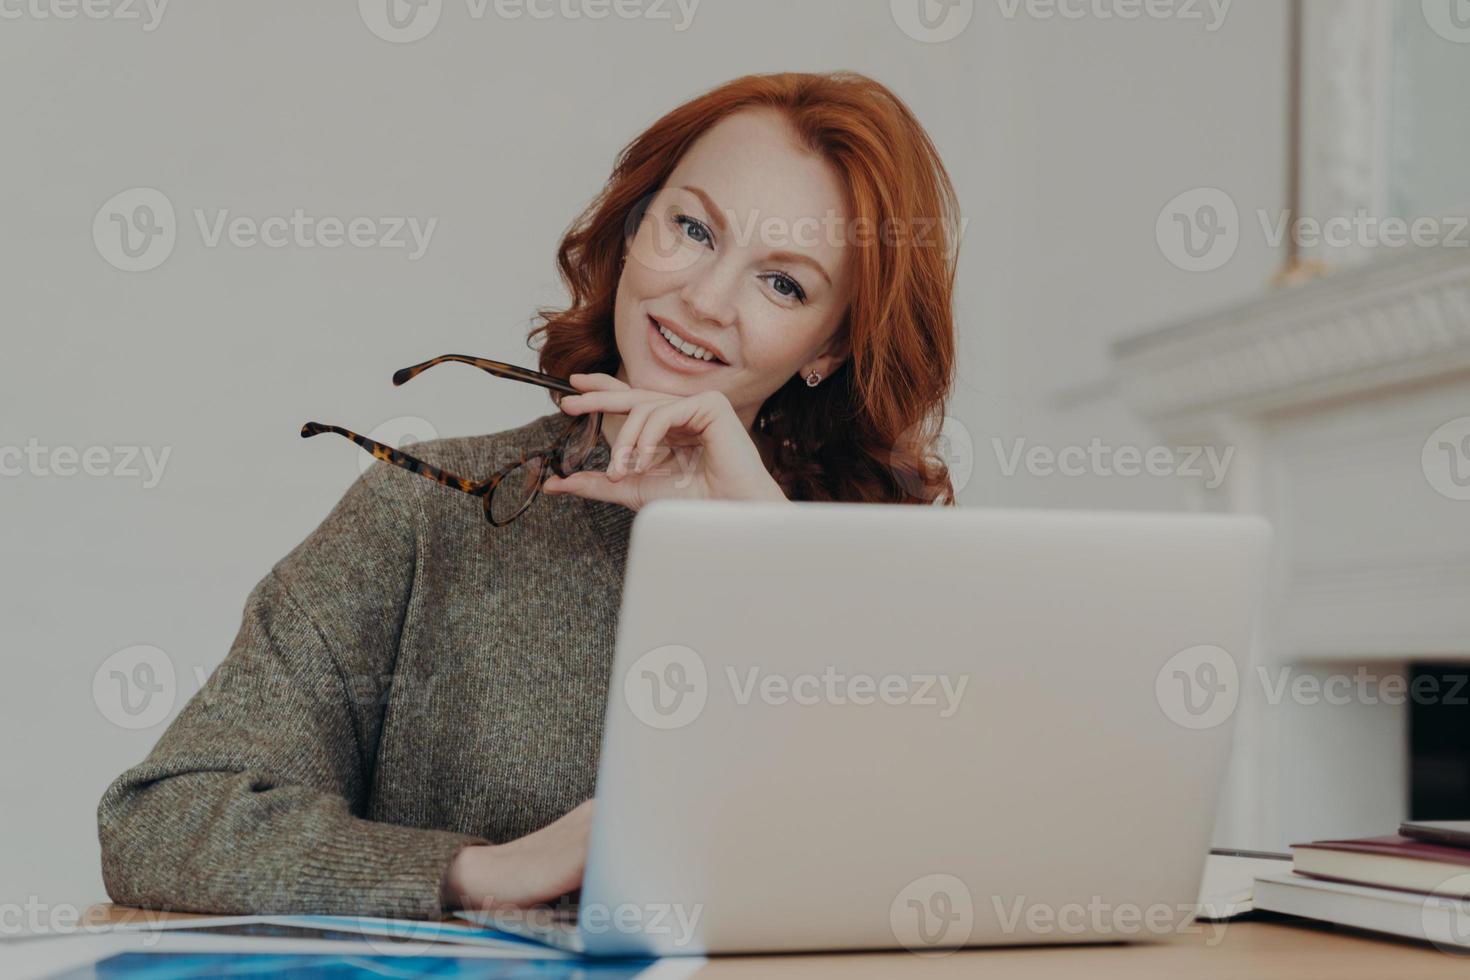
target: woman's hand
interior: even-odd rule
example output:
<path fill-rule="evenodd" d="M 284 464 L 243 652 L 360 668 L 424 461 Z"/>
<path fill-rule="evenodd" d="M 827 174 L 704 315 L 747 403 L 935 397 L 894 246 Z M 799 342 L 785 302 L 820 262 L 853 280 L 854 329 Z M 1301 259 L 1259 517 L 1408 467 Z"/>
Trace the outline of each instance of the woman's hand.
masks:
<path fill-rule="evenodd" d="M 449 907 L 486 911 L 509 908 L 521 908 L 553 900 L 580 886 L 585 866 L 594 800 L 588 800 L 544 828 L 505 844 L 469 846 L 458 852 L 448 869 L 443 886 L 445 904 Z"/>
<path fill-rule="evenodd" d="M 592 412 L 627 415 L 612 447 L 607 472 L 581 471 L 565 479 L 552 475 L 543 486 L 543 492 L 563 492 L 619 504 L 636 511 L 658 498 L 787 501 L 785 495 L 765 467 L 758 449 L 724 393 L 712 390 L 686 397 L 635 388 L 608 374 L 572 374 L 569 380 L 582 393 L 561 397 L 560 408 L 571 416 Z"/>

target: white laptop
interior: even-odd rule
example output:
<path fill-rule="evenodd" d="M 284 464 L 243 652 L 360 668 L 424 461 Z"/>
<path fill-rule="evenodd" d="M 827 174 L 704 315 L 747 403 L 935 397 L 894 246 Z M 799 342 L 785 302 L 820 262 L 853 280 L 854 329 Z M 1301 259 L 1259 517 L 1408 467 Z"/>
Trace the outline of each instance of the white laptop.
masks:
<path fill-rule="evenodd" d="M 464 913 L 466 917 L 594 955 L 655 955 L 903 948 L 932 953 L 965 946 L 1150 940 L 1191 926 L 1265 575 L 1270 529 L 1261 519 L 1216 515 L 996 510 L 860 504 L 659 501 L 639 512 L 633 524 L 606 718 L 588 863 L 576 912 Z"/>

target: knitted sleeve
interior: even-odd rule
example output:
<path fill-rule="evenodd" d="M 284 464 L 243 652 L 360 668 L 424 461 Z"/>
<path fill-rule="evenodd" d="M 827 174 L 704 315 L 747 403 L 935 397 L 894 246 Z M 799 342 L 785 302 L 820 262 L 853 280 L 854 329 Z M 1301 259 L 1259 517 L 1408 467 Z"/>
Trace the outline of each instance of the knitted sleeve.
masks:
<path fill-rule="evenodd" d="M 377 822 L 364 818 L 385 702 L 389 702 L 399 633 L 413 592 L 421 514 L 409 488 L 415 477 L 378 462 L 352 485 L 324 520 L 249 592 L 241 625 L 226 658 L 170 725 L 144 762 L 121 775 L 106 791 L 97 810 L 104 882 L 113 901 L 131 906 L 231 914 L 318 913 L 427 918 L 442 915 L 441 884 L 453 856 L 466 845 L 488 843 L 470 835 Z"/>

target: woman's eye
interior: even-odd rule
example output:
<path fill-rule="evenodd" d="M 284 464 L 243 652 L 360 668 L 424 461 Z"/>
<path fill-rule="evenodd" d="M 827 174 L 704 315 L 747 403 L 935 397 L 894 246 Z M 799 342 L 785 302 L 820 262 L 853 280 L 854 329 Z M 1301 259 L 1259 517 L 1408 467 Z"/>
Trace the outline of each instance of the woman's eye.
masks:
<path fill-rule="evenodd" d="M 691 238 L 701 244 L 706 244 L 712 247 L 713 241 L 708 228 L 699 220 L 687 215 L 677 215 L 674 220 L 676 224 L 684 228 Z"/>
<path fill-rule="evenodd" d="M 784 274 L 776 273 L 770 277 L 773 288 L 782 296 L 795 299 L 799 302 L 805 302 L 807 296 L 799 283 Z"/>
<path fill-rule="evenodd" d="M 713 249 L 713 237 L 708 227 L 698 219 L 685 214 L 678 214 L 673 219 L 674 224 L 682 228 L 690 239 Z M 806 303 L 806 295 L 800 284 L 790 277 L 782 273 L 773 273 L 768 276 L 774 289 L 783 297 L 793 299 L 801 303 Z"/>

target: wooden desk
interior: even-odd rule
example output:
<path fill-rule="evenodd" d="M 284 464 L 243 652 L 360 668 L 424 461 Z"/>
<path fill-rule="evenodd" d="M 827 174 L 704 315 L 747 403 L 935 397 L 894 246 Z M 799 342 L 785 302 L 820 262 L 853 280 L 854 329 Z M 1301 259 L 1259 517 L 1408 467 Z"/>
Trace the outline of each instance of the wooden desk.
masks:
<path fill-rule="evenodd" d="M 1267 980 L 1271 978 L 1331 978 L 1335 980 L 1413 980 L 1470 976 L 1470 956 L 1439 951 L 1428 945 L 1267 915 L 1257 919 L 1216 924 L 1200 924 L 1200 932 L 1150 944 L 976 949 L 940 956 L 920 956 L 901 952 L 723 957 L 712 959 L 698 975 L 701 980 L 734 980 L 777 977 L 805 980 L 917 977 L 938 980 L 985 975 L 1013 980 L 1052 980 L 1075 977 L 1091 980 L 1179 980 L 1183 978 L 1229 978 L 1233 980 Z M 189 918 L 103 904 L 89 908 L 84 921 L 96 923 L 123 921 L 144 914 L 156 918 Z"/>

